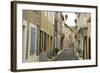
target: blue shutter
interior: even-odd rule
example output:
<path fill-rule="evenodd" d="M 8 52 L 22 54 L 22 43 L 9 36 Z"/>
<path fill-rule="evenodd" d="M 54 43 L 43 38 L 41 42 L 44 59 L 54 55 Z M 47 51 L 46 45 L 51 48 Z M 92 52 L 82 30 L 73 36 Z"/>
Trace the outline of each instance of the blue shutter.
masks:
<path fill-rule="evenodd" d="M 35 49 L 36 46 L 35 44 L 36 42 L 36 38 L 35 40 L 36 36 L 35 28 L 31 27 L 31 31 L 30 42 L 30 55 L 33 55 L 35 51 L 36 47 Z"/>

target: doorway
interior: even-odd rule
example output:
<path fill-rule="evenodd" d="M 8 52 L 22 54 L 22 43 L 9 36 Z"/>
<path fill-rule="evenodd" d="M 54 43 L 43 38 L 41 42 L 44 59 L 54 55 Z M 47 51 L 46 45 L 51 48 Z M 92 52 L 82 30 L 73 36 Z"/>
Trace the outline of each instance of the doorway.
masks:
<path fill-rule="evenodd" d="M 83 40 L 83 59 L 87 59 L 87 36 L 85 36 Z"/>

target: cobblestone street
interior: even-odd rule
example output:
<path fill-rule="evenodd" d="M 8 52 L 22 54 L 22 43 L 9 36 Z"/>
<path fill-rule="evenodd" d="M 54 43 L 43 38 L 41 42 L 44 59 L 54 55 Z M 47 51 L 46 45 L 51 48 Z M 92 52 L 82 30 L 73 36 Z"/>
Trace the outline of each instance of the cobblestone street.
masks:
<path fill-rule="evenodd" d="M 78 60 L 78 58 L 75 53 L 74 49 L 70 48 L 66 48 L 68 49 L 65 49 L 59 54 L 58 55 L 54 60 L 56 61 L 57 59 L 57 61 L 62 60 Z"/>

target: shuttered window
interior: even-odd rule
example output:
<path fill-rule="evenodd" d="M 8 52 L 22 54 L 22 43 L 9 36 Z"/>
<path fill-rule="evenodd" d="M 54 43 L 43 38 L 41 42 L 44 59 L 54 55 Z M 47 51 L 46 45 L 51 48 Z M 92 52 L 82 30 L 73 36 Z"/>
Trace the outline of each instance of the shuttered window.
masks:
<path fill-rule="evenodd" d="M 36 43 L 36 38 L 35 40 L 36 36 L 36 29 L 33 27 L 31 27 L 31 31 L 30 42 L 30 55 L 33 55 L 35 51 L 36 47 L 35 49 L 36 45 L 35 46 Z"/>

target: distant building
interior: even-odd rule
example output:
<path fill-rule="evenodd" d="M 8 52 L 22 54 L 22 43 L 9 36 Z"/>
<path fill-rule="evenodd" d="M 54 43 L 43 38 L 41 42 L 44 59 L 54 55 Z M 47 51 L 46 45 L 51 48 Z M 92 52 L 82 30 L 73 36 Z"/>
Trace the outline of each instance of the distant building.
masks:
<path fill-rule="evenodd" d="M 64 36 L 63 39 L 63 43 L 62 41 L 63 48 L 62 46 L 63 49 L 68 48 L 74 48 L 75 38 L 75 32 L 73 28 L 75 27 L 72 28 L 71 26 L 68 26 L 68 23 L 67 25 L 65 21 L 68 17 L 66 14 L 65 17 L 66 19 L 63 20 L 62 25 L 62 35 Z"/>
<path fill-rule="evenodd" d="M 91 14 L 89 13 L 76 13 L 77 17 L 75 23 L 76 21 L 77 29 L 77 34 L 76 32 L 77 39 L 77 43 L 76 48 L 80 50 L 80 54 L 83 59 L 90 59 L 91 57 L 91 46 L 90 48 L 91 44 Z"/>

